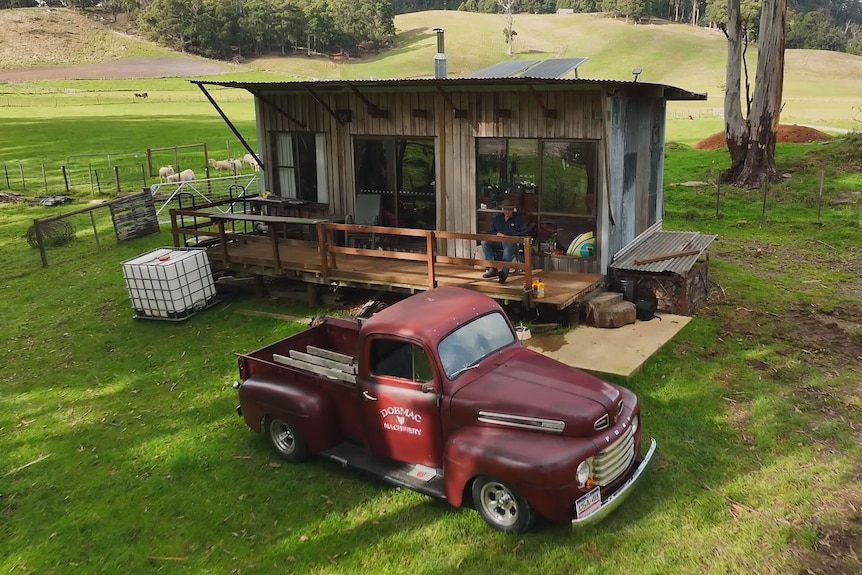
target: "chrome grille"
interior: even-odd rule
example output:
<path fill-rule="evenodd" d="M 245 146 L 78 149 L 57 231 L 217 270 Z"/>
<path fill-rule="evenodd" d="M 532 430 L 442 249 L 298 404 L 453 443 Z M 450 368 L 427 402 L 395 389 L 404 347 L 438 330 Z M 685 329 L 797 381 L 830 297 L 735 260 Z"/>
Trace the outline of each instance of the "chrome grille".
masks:
<path fill-rule="evenodd" d="M 634 429 L 630 424 L 617 440 L 593 458 L 593 465 L 594 479 L 598 485 L 606 485 L 614 481 L 628 468 L 635 456 Z"/>

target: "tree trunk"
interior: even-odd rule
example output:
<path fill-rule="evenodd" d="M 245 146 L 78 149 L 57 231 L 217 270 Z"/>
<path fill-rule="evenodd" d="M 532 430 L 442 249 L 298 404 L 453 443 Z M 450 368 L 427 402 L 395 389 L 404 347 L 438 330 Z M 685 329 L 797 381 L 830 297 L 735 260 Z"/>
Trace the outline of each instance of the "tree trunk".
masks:
<path fill-rule="evenodd" d="M 754 92 L 746 118 L 742 119 L 739 89 L 742 41 L 742 28 L 740 19 L 739 0 L 728 0 L 728 60 L 725 105 L 726 138 L 732 166 L 721 177 L 721 182 L 728 182 L 741 187 L 759 187 L 767 181 L 776 181 L 780 178 L 774 162 L 776 133 L 779 126 L 783 84 L 787 0 L 763 0 L 762 4 L 758 48 L 758 61 Z"/>
<path fill-rule="evenodd" d="M 756 77 L 756 87 L 748 120 L 750 125 L 750 139 L 745 162 L 741 171 L 736 179 L 736 185 L 758 187 L 767 181 L 776 181 L 780 179 L 774 162 L 775 152 L 776 132 L 779 126 L 783 89 L 787 0 L 764 0 L 762 5 L 758 49 L 758 61 Z"/>
<path fill-rule="evenodd" d="M 744 164 L 750 135 L 750 129 L 747 119 L 742 115 L 740 89 L 743 58 L 742 53 L 744 39 L 742 31 L 742 23 L 740 15 L 740 0 L 728 0 L 728 20 L 725 32 L 728 42 L 724 108 L 725 130 L 726 143 L 731 160 L 731 167 L 721 174 L 720 181 L 724 183 L 734 183 Z M 746 92 L 746 102 L 748 105 L 748 96 Z"/>

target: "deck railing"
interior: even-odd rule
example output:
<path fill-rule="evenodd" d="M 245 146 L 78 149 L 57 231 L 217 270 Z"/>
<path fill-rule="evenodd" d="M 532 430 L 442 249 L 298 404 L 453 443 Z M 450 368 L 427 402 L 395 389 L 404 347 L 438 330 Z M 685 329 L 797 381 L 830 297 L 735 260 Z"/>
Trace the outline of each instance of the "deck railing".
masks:
<path fill-rule="evenodd" d="M 340 258 L 351 256 L 421 262 L 427 267 L 427 282 L 425 287 L 432 288 L 437 286 L 438 267 L 442 264 L 469 267 L 476 266 L 519 270 L 523 272 L 524 288 L 529 290 L 533 282 L 532 251 L 532 238 L 391 227 L 349 224 L 331 221 L 327 218 L 299 218 L 240 213 L 227 213 L 207 211 L 212 207 L 230 202 L 224 201 L 192 209 L 170 209 L 173 242 L 175 246 L 206 245 L 218 250 L 225 264 L 231 262 L 231 250 L 240 243 L 259 242 L 268 243 L 271 248 L 272 265 L 278 273 L 280 269 L 280 247 L 292 245 L 304 245 L 317 248 L 320 258 L 320 271 L 325 281 L 338 274 Z M 451 239 L 472 242 L 491 241 L 522 244 L 525 261 L 508 262 L 442 255 L 438 253 L 440 244 Z M 340 245 L 346 234 L 366 234 L 388 238 L 386 244 L 370 247 L 355 247 Z M 308 239 L 293 239 L 280 237 L 279 229 L 287 226 L 312 228 L 317 232 Z M 408 251 L 396 248 L 401 244 L 409 244 L 415 251 Z"/>

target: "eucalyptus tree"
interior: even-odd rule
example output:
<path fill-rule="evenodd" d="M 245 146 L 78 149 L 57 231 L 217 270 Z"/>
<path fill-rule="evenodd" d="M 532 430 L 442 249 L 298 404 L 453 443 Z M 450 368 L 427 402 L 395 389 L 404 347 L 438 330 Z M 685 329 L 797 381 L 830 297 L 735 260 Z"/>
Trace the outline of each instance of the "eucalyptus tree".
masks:
<path fill-rule="evenodd" d="M 758 54 L 754 92 L 750 94 L 747 66 L 745 77 L 745 96 L 746 114 L 742 112 L 741 71 L 744 65 L 743 49 L 747 46 L 746 26 L 740 0 L 728 0 L 727 21 L 724 29 L 728 42 L 724 111 L 726 140 L 731 160 L 731 167 L 720 175 L 722 181 L 745 187 L 757 187 L 771 180 L 777 180 L 779 175 L 775 166 L 775 151 L 776 133 L 780 120 L 784 73 L 785 42 L 787 11 L 787 0 L 762 0 L 758 38 Z"/>

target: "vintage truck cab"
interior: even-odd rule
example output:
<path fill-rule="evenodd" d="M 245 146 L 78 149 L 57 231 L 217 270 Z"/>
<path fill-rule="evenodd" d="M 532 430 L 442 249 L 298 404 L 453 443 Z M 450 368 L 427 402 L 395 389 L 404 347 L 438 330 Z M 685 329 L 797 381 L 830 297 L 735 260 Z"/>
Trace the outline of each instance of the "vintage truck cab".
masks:
<path fill-rule="evenodd" d="M 277 456 L 295 462 L 314 454 L 368 471 L 392 483 L 446 500 L 455 507 L 471 503 L 490 527 L 515 534 L 529 529 L 536 517 L 583 526 L 600 520 L 620 505 L 634 489 L 656 450 L 653 439 L 642 456 L 640 408 L 636 395 L 628 389 L 604 381 L 522 346 L 502 308 L 491 298 L 462 288 L 442 287 L 411 296 L 364 320 L 327 318 L 315 326 L 256 351 L 239 355 L 238 412 L 251 429 L 264 433 Z"/>

